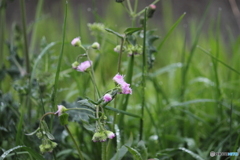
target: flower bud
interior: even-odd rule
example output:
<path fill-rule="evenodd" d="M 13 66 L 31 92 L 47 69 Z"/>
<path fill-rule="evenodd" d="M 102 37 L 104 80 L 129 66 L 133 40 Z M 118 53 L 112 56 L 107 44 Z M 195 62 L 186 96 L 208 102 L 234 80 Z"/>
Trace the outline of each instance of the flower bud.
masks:
<path fill-rule="evenodd" d="M 107 95 L 106 93 L 103 97 L 103 100 L 106 102 L 108 102 L 112 100 L 112 95 L 107 93 Z"/>
<path fill-rule="evenodd" d="M 64 113 L 66 113 L 64 112 L 68 110 L 62 105 L 58 105 L 58 111 L 54 113 L 57 114 L 59 115 L 57 116 L 60 116 Z"/>
<path fill-rule="evenodd" d="M 77 71 L 84 72 L 90 67 L 91 67 L 92 63 L 92 61 L 86 61 L 82 62 L 79 66 L 78 64 Z"/>
<path fill-rule="evenodd" d="M 106 130 L 105 133 L 109 139 L 113 139 L 115 136 L 115 134 L 113 132 Z"/>
<path fill-rule="evenodd" d="M 73 69 L 77 69 L 77 68 L 79 64 L 79 62 L 75 61 L 76 62 L 72 63 L 72 67 Z"/>
<path fill-rule="evenodd" d="M 96 132 L 93 136 L 92 141 L 95 142 L 99 142 L 97 141 L 102 142 L 103 142 L 107 140 L 107 136 L 104 132 L 100 131 L 102 132 Z"/>
<path fill-rule="evenodd" d="M 156 9 L 156 5 L 152 4 L 150 6 L 149 4 L 147 15 L 148 18 L 152 18 L 153 15 Z"/>
<path fill-rule="evenodd" d="M 80 37 L 75 37 L 77 38 L 74 38 L 71 42 L 72 45 L 76 47 L 81 47 L 81 42 Z"/>
<path fill-rule="evenodd" d="M 121 46 L 119 45 L 117 45 L 114 49 L 115 52 L 120 53 Z"/>
<path fill-rule="evenodd" d="M 100 44 L 98 42 L 94 42 L 91 47 L 94 49 L 100 49 Z"/>

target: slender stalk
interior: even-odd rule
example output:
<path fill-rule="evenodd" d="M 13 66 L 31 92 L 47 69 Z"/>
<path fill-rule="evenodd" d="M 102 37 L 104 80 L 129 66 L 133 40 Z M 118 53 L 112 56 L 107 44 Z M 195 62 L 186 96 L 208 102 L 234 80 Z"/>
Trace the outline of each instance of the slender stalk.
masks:
<path fill-rule="evenodd" d="M 66 110 L 82 110 L 89 111 L 95 113 L 95 112 L 89 109 L 83 108 L 70 108 Z"/>
<path fill-rule="evenodd" d="M 21 7 L 21 18 L 23 31 L 24 45 L 24 54 L 26 67 L 26 71 L 29 76 L 30 73 L 30 64 L 29 59 L 28 44 L 27 38 L 26 23 L 26 14 L 25 10 L 26 12 L 25 5 L 25 0 L 21 0 L 20 2 L 22 3 L 20 3 Z"/>
<path fill-rule="evenodd" d="M 58 86 L 59 79 L 59 75 L 60 71 L 61 63 L 63 55 L 64 47 L 65 39 L 66 27 L 67 13 L 67 9 L 68 3 L 66 0 L 65 7 L 65 12 L 64 21 L 62 35 L 63 33 L 62 42 L 62 43 L 59 57 L 57 69 L 56 73 L 55 78 L 53 89 L 52 98 L 52 107 L 56 106 L 55 105 L 55 99 Z"/>
<path fill-rule="evenodd" d="M 102 156 L 101 154 L 102 160 L 107 160 L 106 157 L 107 157 L 106 150 L 106 142 L 102 142 L 104 143 L 101 143 L 102 149 Z"/>
<path fill-rule="evenodd" d="M 131 5 L 130 0 L 127 0 L 128 7 L 131 15 L 133 14 L 133 10 Z"/>
<path fill-rule="evenodd" d="M 143 10 L 142 10 L 136 14 L 135 13 L 135 17 L 139 16 L 146 11 L 145 10 L 144 8 Z M 156 0 L 152 3 L 150 4 L 155 4 L 161 0 Z"/>
<path fill-rule="evenodd" d="M 3 45 L 4 47 L 3 43 L 4 45 L 4 34 L 5 36 L 4 32 L 5 24 L 4 25 L 5 21 L 5 10 L 6 12 L 5 8 L 1 8 L 3 9 L 0 9 L 0 67 L 2 67 L 4 63 L 4 57 L 3 55 L 4 49 Z M 0 90 L 1 88 L 1 83 L 3 82 L 0 82 Z"/>
<path fill-rule="evenodd" d="M 26 71 L 28 86 L 29 93 L 28 94 L 26 97 L 25 104 L 26 107 L 28 107 L 28 118 L 31 119 L 31 116 L 32 106 L 30 101 L 31 97 L 31 89 L 30 72 L 30 64 L 29 60 L 28 45 L 27 39 L 26 22 L 26 14 L 25 10 L 26 12 L 25 5 L 25 0 L 21 0 L 20 2 L 21 8 L 21 18 L 23 31 L 24 45 L 24 55 Z"/>
<path fill-rule="evenodd" d="M 80 159 L 80 160 L 84 160 L 84 157 L 83 156 L 80 148 L 73 136 L 71 132 L 67 126 L 66 124 L 65 126 L 64 126 L 66 130 L 70 136 L 74 143 L 74 144 L 77 149 Z"/>
<path fill-rule="evenodd" d="M 122 37 L 120 47 L 120 51 L 118 59 L 118 67 L 117 72 L 120 73 L 121 73 L 121 63 L 123 50 L 123 46 L 125 39 L 123 38 Z"/>
<path fill-rule="evenodd" d="M 142 65 L 142 94 L 141 92 L 142 96 L 142 100 L 141 111 L 140 128 L 140 140 L 142 140 L 143 136 L 143 127 L 144 129 L 143 124 L 144 126 L 143 121 L 144 116 L 145 100 L 145 96 L 146 80 L 147 69 L 146 62 L 146 29 L 147 13 L 147 9 L 145 9 L 144 20 L 144 33 L 143 44 L 143 48 Z"/>
<path fill-rule="evenodd" d="M 53 112 L 48 112 L 44 114 L 40 119 L 41 122 L 45 117 L 45 116 L 50 115 L 55 115 L 55 113 Z"/>
<path fill-rule="evenodd" d="M 43 6 L 44 0 L 39 0 L 37 6 L 35 17 L 35 22 L 34 27 L 32 32 L 31 41 L 30 49 L 29 49 L 31 54 L 32 52 L 33 54 L 34 49 L 36 45 L 36 40 L 37 30 L 38 28 L 37 21 L 39 21 L 39 20 Z M 30 56 L 31 59 L 31 55 L 33 55 L 32 53 Z"/>

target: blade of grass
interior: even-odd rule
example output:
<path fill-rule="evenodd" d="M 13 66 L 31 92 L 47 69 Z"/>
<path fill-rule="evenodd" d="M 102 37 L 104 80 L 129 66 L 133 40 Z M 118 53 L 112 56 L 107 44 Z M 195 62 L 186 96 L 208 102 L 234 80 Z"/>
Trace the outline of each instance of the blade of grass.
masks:
<path fill-rule="evenodd" d="M 160 51 L 163 45 L 168 38 L 175 29 L 179 24 L 182 20 L 186 14 L 187 13 L 183 13 L 179 18 L 173 25 L 166 35 L 165 37 L 164 35 L 164 38 L 157 48 L 158 51 Z"/>
<path fill-rule="evenodd" d="M 37 22 L 40 18 L 41 12 L 43 7 L 44 1 L 45 0 L 39 0 L 37 6 L 35 17 L 35 22 L 34 27 L 32 32 L 31 41 L 30 49 L 29 49 L 31 54 L 32 52 L 33 53 L 34 50 L 36 45 L 36 36 L 38 28 Z M 31 55 L 29 56 L 33 55 L 32 53 Z"/>
<path fill-rule="evenodd" d="M 1 8 L 0 11 L 0 68 L 1 70 L 4 65 L 4 53 L 3 55 L 4 49 L 4 44 L 5 34 L 4 32 L 5 28 L 5 24 L 6 20 L 5 22 L 6 12 L 5 14 L 6 10 L 5 8 Z M 0 90 L 2 90 L 2 81 L 0 81 Z"/>
<path fill-rule="evenodd" d="M 186 86 L 186 81 L 189 68 L 191 62 L 197 46 L 200 36 L 202 32 L 201 31 L 203 27 L 203 25 L 206 19 L 208 11 L 209 11 L 210 5 L 212 1 L 209 1 L 208 5 L 206 9 L 200 22 L 199 27 L 196 34 L 195 38 L 193 42 L 193 44 L 190 51 L 190 54 L 185 65 L 184 65 L 182 77 L 182 87 L 181 94 L 183 98 L 181 99 L 185 99 L 184 98 Z"/>
<path fill-rule="evenodd" d="M 217 61 L 222 64 L 229 69 L 234 72 L 238 74 L 239 76 L 240 74 L 240 72 L 230 66 L 224 62 L 215 57 L 211 54 L 212 53 L 208 51 L 199 46 L 197 47 L 203 51 L 203 52 Z"/>
<path fill-rule="evenodd" d="M 142 94 L 141 92 L 142 96 L 141 109 L 141 115 L 140 124 L 139 133 L 140 135 L 139 140 L 142 140 L 143 136 L 143 130 L 144 126 L 143 122 L 144 114 L 145 102 L 146 104 L 145 100 L 145 96 L 146 82 L 147 67 L 146 63 L 147 65 L 146 50 L 146 29 L 147 29 L 146 27 L 147 23 L 146 25 L 147 17 L 147 8 L 146 8 L 144 13 L 144 17 L 143 32 L 143 45 L 142 62 L 142 85 L 141 83 L 142 87 Z"/>
<path fill-rule="evenodd" d="M 52 109 L 54 107 L 56 102 L 55 103 L 56 94 L 58 86 L 59 78 L 60 69 L 63 55 L 65 40 L 66 27 L 67 13 L 68 7 L 68 3 L 66 0 L 65 5 L 65 9 L 64 20 L 62 34 L 63 35 L 62 38 L 62 43 L 59 57 L 58 61 L 57 70 L 55 75 L 55 79 L 54 83 L 53 90 L 51 98 Z"/>

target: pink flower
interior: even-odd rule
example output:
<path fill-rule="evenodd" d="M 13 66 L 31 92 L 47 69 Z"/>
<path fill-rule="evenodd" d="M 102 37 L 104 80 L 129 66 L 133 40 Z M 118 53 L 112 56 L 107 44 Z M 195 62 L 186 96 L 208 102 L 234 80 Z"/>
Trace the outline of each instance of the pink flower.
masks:
<path fill-rule="evenodd" d="M 132 90 L 129 86 L 131 85 L 127 83 L 126 83 L 122 85 L 121 86 L 123 95 L 124 94 L 132 94 Z"/>
<path fill-rule="evenodd" d="M 152 4 L 148 6 L 150 7 L 150 8 L 154 10 L 156 9 L 156 5 Z"/>
<path fill-rule="evenodd" d="M 106 93 L 103 97 L 103 100 L 106 102 L 108 102 L 112 100 L 112 95 L 107 93 L 107 95 Z"/>
<path fill-rule="evenodd" d="M 79 65 L 77 67 L 77 71 L 84 72 L 92 65 L 92 61 L 85 61 L 83 62 Z"/>
<path fill-rule="evenodd" d="M 80 37 L 75 37 L 77 38 L 74 38 L 71 42 L 72 45 L 76 47 L 77 46 L 81 47 L 79 46 L 81 46 L 81 42 Z"/>
<path fill-rule="evenodd" d="M 66 111 L 68 110 L 62 105 L 58 105 L 58 109 L 57 112 L 54 113 L 59 115 L 57 116 L 60 116 Z"/>
<path fill-rule="evenodd" d="M 129 84 L 124 81 L 124 77 L 122 75 L 118 74 L 116 74 L 113 79 L 113 80 L 121 86 L 122 92 L 124 94 L 132 94 L 132 89 L 130 88 L 130 84 Z"/>
<path fill-rule="evenodd" d="M 115 135 L 113 132 L 106 130 L 105 133 L 106 133 L 108 138 L 111 139 L 112 139 L 116 136 Z"/>
<path fill-rule="evenodd" d="M 124 77 L 122 75 L 118 74 L 116 74 L 113 78 L 113 80 L 117 83 L 121 85 L 122 84 L 127 82 L 124 81 Z"/>

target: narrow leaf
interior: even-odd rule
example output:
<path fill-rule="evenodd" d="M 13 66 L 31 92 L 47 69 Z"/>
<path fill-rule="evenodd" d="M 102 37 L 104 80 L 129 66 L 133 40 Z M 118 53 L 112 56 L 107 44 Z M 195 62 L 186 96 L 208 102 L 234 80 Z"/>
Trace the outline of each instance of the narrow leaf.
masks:
<path fill-rule="evenodd" d="M 10 149 L 6 151 L 1 155 L 0 160 L 2 160 L 7 157 L 8 154 L 13 151 L 20 148 L 24 147 L 25 146 L 17 146 L 15 147 Z"/>
<path fill-rule="evenodd" d="M 200 157 L 200 156 L 193 152 L 185 148 L 181 147 L 180 146 L 179 150 L 183 151 L 191 155 L 194 159 L 199 160 L 204 160 L 204 159 Z"/>
<path fill-rule="evenodd" d="M 158 52 L 160 50 L 167 39 L 178 25 L 182 20 L 183 18 L 186 14 L 187 13 L 183 13 L 180 17 L 174 24 L 168 32 L 167 34 L 157 48 Z"/>
<path fill-rule="evenodd" d="M 106 32 L 107 30 L 108 32 L 113 34 L 122 39 L 124 38 L 123 35 L 122 35 L 119 33 L 107 28 L 105 28 Z"/>
<path fill-rule="evenodd" d="M 141 154 L 135 149 L 131 147 L 127 146 L 124 147 L 127 147 L 129 152 L 134 156 L 134 160 L 142 160 Z"/>
<path fill-rule="evenodd" d="M 240 75 L 240 72 L 228 65 L 222 61 L 212 55 L 211 53 L 199 46 L 197 47 L 199 48 L 206 54 L 212 58 L 216 60 L 220 63 L 222 64 L 229 69 Z"/>
<path fill-rule="evenodd" d="M 37 128 L 36 130 L 30 133 L 26 134 L 24 134 L 29 136 L 33 135 L 38 132 L 40 128 Z"/>
<path fill-rule="evenodd" d="M 133 137 L 131 133 L 130 135 L 130 137 L 128 141 L 128 142 L 119 149 L 118 149 L 116 154 L 110 159 L 113 160 L 122 160 L 122 159 L 127 152 L 129 150 L 124 146 L 131 146 L 133 141 Z"/>
<path fill-rule="evenodd" d="M 142 28 L 127 28 L 124 32 L 126 35 L 130 35 L 138 31 L 142 30 Z"/>
<path fill-rule="evenodd" d="M 141 118 L 141 116 L 130 113 L 125 111 L 114 108 L 107 106 L 104 107 L 107 109 L 113 111 L 117 113 L 121 113 L 129 116 L 137 118 Z"/>

